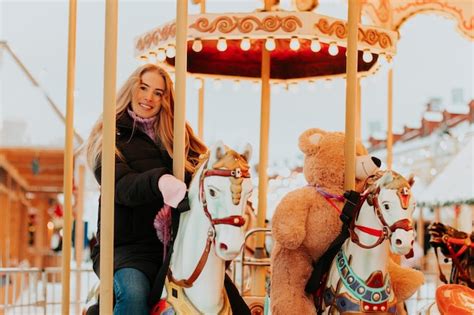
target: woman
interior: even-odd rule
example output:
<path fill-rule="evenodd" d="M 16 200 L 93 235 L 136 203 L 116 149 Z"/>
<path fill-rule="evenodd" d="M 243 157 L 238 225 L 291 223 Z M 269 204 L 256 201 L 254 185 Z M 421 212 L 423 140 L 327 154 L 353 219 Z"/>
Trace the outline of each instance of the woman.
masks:
<path fill-rule="evenodd" d="M 175 208 L 189 210 L 186 197 L 186 184 L 172 176 L 173 136 L 174 94 L 172 82 L 168 74 L 158 66 L 149 63 L 138 68 L 129 78 L 118 92 L 116 112 L 115 204 L 114 249 L 114 289 L 115 301 L 114 314 L 149 314 L 148 301 L 151 289 L 163 261 L 163 245 L 159 240 L 153 225 L 155 216 L 165 203 Z M 188 184 L 198 162 L 199 156 L 207 152 L 207 148 L 186 123 L 185 152 L 186 156 L 185 169 Z M 102 119 L 98 120 L 92 131 L 87 147 L 88 161 L 99 183 L 101 182 Z M 98 242 L 92 253 L 94 271 L 99 275 L 100 245 L 100 215 L 97 236 Z M 236 303 L 243 305 L 241 300 Z"/>

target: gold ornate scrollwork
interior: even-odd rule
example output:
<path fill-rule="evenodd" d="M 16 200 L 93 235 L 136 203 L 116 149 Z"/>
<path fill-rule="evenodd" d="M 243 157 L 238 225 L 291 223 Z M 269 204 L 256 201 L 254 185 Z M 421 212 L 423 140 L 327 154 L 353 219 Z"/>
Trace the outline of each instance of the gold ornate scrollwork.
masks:
<path fill-rule="evenodd" d="M 136 49 L 140 51 L 149 48 L 149 47 L 158 45 L 160 41 L 164 41 L 176 35 L 176 23 L 172 23 L 167 25 L 162 28 L 158 28 L 146 34 L 137 40 Z"/>
<path fill-rule="evenodd" d="M 255 30 L 261 30 L 269 32 L 274 32 L 281 28 L 284 32 L 294 32 L 298 27 L 302 27 L 302 22 L 297 16 L 290 16 L 282 17 L 274 15 L 276 16 L 267 16 L 261 20 L 254 16 L 236 17 L 222 16 L 218 17 L 211 22 L 207 18 L 203 17 L 196 20 L 190 27 L 204 33 L 211 33 L 217 30 L 222 33 L 229 33 L 238 28 L 241 33 L 248 33 Z"/>
<path fill-rule="evenodd" d="M 358 33 L 358 39 L 363 42 L 365 42 L 372 46 L 379 44 L 381 48 L 387 48 L 392 46 L 392 42 L 390 37 L 386 33 L 380 32 L 374 29 L 368 29 L 364 31 L 362 28 L 359 28 Z M 347 37 L 347 25 L 339 21 L 335 21 L 331 25 L 327 19 L 321 18 L 314 26 L 324 34 L 331 36 L 334 34 L 340 39 L 343 39 Z"/>

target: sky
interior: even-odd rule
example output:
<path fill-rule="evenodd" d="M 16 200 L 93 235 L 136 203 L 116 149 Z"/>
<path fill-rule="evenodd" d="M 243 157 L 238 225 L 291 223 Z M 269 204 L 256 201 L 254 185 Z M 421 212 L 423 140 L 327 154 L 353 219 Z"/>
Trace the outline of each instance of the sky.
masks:
<path fill-rule="evenodd" d="M 406 124 L 418 124 L 426 104 L 430 98 L 442 98 L 444 105 L 450 105 L 452 89 L 462 89 L 465 103 L 473 98 L 473 67 L 474 45 L 457 32 L 454 21 L 438 15 L 417 15 L 402 26 L 394 63 L 394 129 L 401 129 Z M 68 13 L 68 2 L 63 0 L 37 1 L 0 0 L 0 41 L 5 39 L 64 113 L 66 96 Z M 306 129 L 316 127 L 328 130 L 344 130 L 345 82 L 340 79 L 328 84 L 317 84 L 313 92 L 303 84 L 295 91 L 271 90 L 270 161 L 290 161 L 298 154 L 297 137 Z M 52 111 L 39 90 L 30 84 L 9 56 L 4 54 L 0 61 L 0 127 L 3 126 L 1 139 L 18 139 L 30 146 L 62 146 L 64 142 L 64 126 Z M 104 1 L 79 0 L 77 20 L 76 82 L 74 121 L 76 130 L 85 138 L 102 111 L 103 81 L 105 6 Z M 232 147 L 241 148 L 247 141 L 254 147 L 254 158 L 258 156 L 260 110 L 260 88 L 244 82 L 238 91 L 234 91 L 233 84 L 225 82 L 220 89 L 216 89 L 212 81 L 206 81 L 204 141 L 209 145 L 220 139 Z M 119 1 L 117 89 L 139 64 L 133 55 L 134 37 L 175 18 L 175 0 L 133 1 Z M 383 69 L 375 75 L 362 81 L 362 136 L 367 139 L 370 129 L 386 130 L 387 70 Z M 207 2 L 207 12 L 250 12 L 262 6 L 258 0 L 233 1 L 215 0 Z M 348 7 L 343 0 L 322 1 L 316 12 L 346 19 Z M 197 91 L 191 78 L 187 84 L 187 120 L 197 130 Z M 199 13 L 199 7 L 190 3 L 189 14 Z M 281 0 L 282 7 L 288 8 L 290 1 Z"/>

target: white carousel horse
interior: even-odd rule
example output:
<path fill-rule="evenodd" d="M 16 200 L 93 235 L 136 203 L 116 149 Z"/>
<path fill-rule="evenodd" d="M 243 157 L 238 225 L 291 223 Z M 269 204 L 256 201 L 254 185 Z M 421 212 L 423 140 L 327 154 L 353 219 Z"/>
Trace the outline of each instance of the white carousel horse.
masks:
<path fill-rule="evenodd" d="M 194 176 L 189 189 L 190 210 L 181 214 L 179 229 L 174 243 L 168 275 L 160 304 L 158 314 L 168 314 L 171 305 L 176 314 L 231 314 L 230 304 L 224 289 L 225 262 L 233 260 L 241 251 L 244 243 L 244 221 L 243 214 L 252 190 L 248 162 L 251 150 L 249 145 L 243 154 L 228 149 L 220 142 L 211 150 L 208 158 L 198 169 Z"/>
<path fill-rule="evenodd" d="M 362 206 L 350 226 L 350 237 L 344 243 L 332 263 L 323 295 L 323 306 L 324 314 L 347 313 L 354 314 L 374 312 L 378 314 L 395 314 L 396 302 L 387 269 L 389 250 L 396 255 L 411 255 L 414 241 L 414 231 L 412 225 L 412 214 L 414 207 L 414 201 L 411 191 L 412 179 L 407 180 L 397 173 L 390 171 L 383 171 L 376 175 L 377 180 L 369 185 L 360 202 Z"/>

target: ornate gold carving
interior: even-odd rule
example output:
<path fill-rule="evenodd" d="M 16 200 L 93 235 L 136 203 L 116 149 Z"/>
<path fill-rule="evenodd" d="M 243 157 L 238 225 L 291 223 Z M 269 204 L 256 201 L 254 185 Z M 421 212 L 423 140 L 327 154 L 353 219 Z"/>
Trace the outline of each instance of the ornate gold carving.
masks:
<path fill-rule="evenodd" d="M 450 5 L 447 1 L 431 0 L 419 0 L 417 1 L 409 2 L 393 9 L 395 13 L 401 14 L 401 12 L 412 10 L 410 13 L 410 16 L 418 12 L 428 10 L 432 10 L 451 13 L 458 19 L 458 23 L 466 30 L 474 30 L 474 17 L 471 16 L 470 22 L 465 16 L 462 9 L 453 5 Z"/>
<path fill-rule="evenodd" d="M 339 21 L 336 21 L 331 24 L 328 23 L 330 22 L 326 19 L 322 18 L 314 25 L 323 33 L 331 36 L 335 33 L 338 38 L 342 39 L 347 37 L 347 29 L 346 24 Z"/>
<path fill-rule="evenodd" d="M 392 42 L 390 37 L 386 33 L 380 32 L 374 29 L 368 29 L 364 30 L 359 27 L 358 32 L 358 37 L 359 41 L 365 42 L 372 46 L 379 44 L 381 48 L 387 48 L 392 46 Z M 331 25 L 327 19 L 321 18 L 315 25 L 322 33 L 331 36 L 334 34 L 340 39 L 345 39 L 347 36 L 347 24 L 343 23 L 339 21 L 335 21 Z"/>
<path fill-rule="evenodd" d="M 302 22 L 297 16 L 291 16 L 281 17 L 276 15 L 274 16 L 267 16 L 261 20 L 255 16 L 251 16 L 239 17 L 235 16 L 231 17 L 227 16 L 219 16 L 211 22 L 207 18 L 203 17 L 196 20 L 190 27 L 204 33 L 213 33 L 217 30 L 222 33 L 229 33 L 238 28 L 241 33 L 249 33 L 255 30 L 262 30 L 268 32 L 274 32 L 280 28 L 286 32 L 294 32 L 298 27 L 302 27 Z"/>
<path fill-rule="evenodd" d="M 154 45 L 158 45 L 159 42 L 164 41 L 172 37 L 176 37 L 176 26 L 175 22 L 170 24 L 166 25 L 162 28 L 158 28 L 146 34 L 137 40 L 136 47 L 138 51 L 144 50 Z"/>
<path fill-rule="evenodd" d="M 388 0 L 379 0 L 379 4 L 377 8 L 375 4 L 373 3 L 376 1 L 368 1 L 366 0 L 364 4 L 366 6 L 372 10 L 376 15 L 380 21 L 384 24 L 388 22 L 390 18 L 390 1 Z"/>

